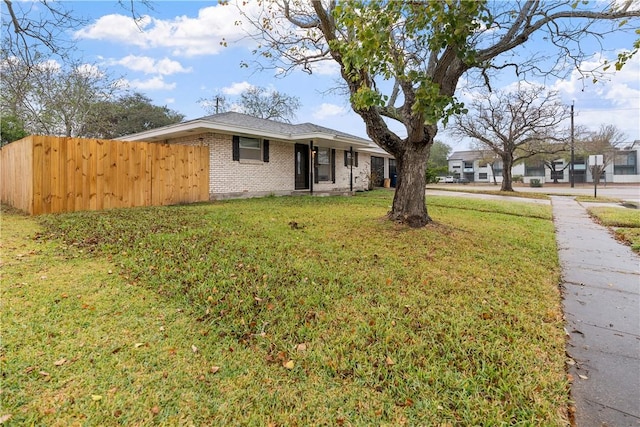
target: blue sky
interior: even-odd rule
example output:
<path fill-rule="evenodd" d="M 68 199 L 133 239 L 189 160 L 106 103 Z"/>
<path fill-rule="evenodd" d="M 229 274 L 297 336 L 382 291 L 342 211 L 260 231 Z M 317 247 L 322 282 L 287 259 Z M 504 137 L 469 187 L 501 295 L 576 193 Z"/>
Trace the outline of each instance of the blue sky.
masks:
<path fill-rule="evenodd" d="M 366 138 L 364 125 L 359 117 L 350 110 L 347 99 L 343 95 L 326 92 L 334 87 L 339 76 L 337 67 L 330 63 L 325 64 L 311 75 L 301 72 L 295 72 L 283 78 L 276 77 L 273 70 L 259 71 L 255 68 L 242 68 L 239 64 L 257 59 L 251 54 L 255 42 L 243 36 L 242 27 L 233 24 L 240 18 L 235 7 L 219 5 L 214 1 L 154 1 L 152 10 L 139 7 L 138 12 L 149 16 L 136 27 L 130 16 L 114 1 L 82 1 L 66 2 L 76 13 L 87 17 L 90 23 L 69 36 L 75 40 L 78 55 L 84 61 L 98 65 L 113 77 L 122 77 L 131 89 L 142 93 L 152 99 L 155 104 L 166 105 L 192 119 L 205 115 L 205 111 L 197 101 L 221 93 L 232 98 L 251 85 L 267 87 L 300 98 L 302 107 L 297 113 L 296 122 L 312 122 Z M 640 59 L 637 55 L 621 72 L 612 73 L 595 84 L 582 78 L 577 72 L 562 80 L 547 79 L 544 84 L 559 91 L 566 104 L 575 103 L 575 123 L 595 130 L 602 124 L 614 124 L 626 133 L 629 141 L 640 139 Z M 633 41 L 632 36 L 626 35 L 606 40 L 611 49 L 630 47 Z M 468 148 L 468 142 L 452 138 L 442 130 L 437 137 L 457 150 Z M 505 75 L 501 84 L 506 85 L 513 83 L 513 76 Z M 590 61 L 597 64 L 605 57 L 594 56 Z M 616 56 L 613 51 L 606 53 L 606 58 L 612 59 Z M 223 38 L 228 42 L 227 48 L 220 45 Z M 594 54 L 600 50 L 594 47 Z"/>

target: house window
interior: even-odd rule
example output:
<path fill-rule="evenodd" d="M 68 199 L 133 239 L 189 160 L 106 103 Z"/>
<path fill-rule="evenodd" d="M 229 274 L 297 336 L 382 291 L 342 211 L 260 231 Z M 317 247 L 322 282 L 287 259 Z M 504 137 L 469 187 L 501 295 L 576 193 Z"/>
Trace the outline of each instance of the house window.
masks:
<path fill-rule="evenodd" d="M 256 138 L 240 137 L 239 141 L 240 159 L 249 160 L 261 160 L 262 149 L 261 148 L 261 141 Z"/>
<path fill-rule="evenodd" d="M 354 167 L 358 167 L 358 152 L 354 152 L 348 151 L 345 150 L 344 155 L 344 165 L 347 167 L 353 166 Z M 352 155 L 353 153 L 353 157 L 352 159 Z"/>
<path fill-rule="evenodd" d="M 256 138 L 239 136 L 235 135 L 232 139 L 232 157 L 233 161 L 247 160 L 256 161 L 269 162 L 269 141 Z"/>
<path fill-rule="evenodd" d="M 333 181 L 332 149 L 323 147 L 318 147 L 316 154 L 316 176 L 318 181 Z"/>
<path fill-rule="evenodd" d="M 488 173 L 484 172 L 480 172 L 478 175 L 478 179 L 480 180 L 484 180 L 488 179 Z"/>
<path fill-rule="evenodd" d="M 550 174 L 550 178 L 556 180 L 556 179 L 561 180 L 565 179 L 564 178 L 564 170 L 554 171 L 552 170 Z"/>

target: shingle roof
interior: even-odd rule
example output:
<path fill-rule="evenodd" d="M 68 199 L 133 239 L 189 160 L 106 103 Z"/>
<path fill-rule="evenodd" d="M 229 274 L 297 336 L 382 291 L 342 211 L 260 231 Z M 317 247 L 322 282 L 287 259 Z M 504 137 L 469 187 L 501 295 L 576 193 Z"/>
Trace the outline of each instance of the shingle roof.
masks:
<path fill-rule="evenodd" d="M 226 112 L 191 120 L 194 121 L 206 121 L 212 123 L 240 126 L 250 129 L 276 133 L 285 134 L 293 136 L 318 132 L 332 134 L 351 139 L 359 140 L 365 143 L 370 143 L 369 140 L 340 131 L 311 123 L 293 124 L 264 119 L 236 112 Z"/>

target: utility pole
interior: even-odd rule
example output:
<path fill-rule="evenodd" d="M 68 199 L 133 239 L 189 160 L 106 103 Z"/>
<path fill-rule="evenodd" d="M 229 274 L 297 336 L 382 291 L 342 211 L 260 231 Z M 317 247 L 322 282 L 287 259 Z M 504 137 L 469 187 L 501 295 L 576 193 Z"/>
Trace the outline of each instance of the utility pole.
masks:
<path fill-rule="evenodd" d="M 575 161 L 574 152 L 574 101 L 572 101 L 571 110 L 571 149 L 570 172 L 570 184 L 571 188 L 574 188 L 575 184 L 574 161 Z"/>

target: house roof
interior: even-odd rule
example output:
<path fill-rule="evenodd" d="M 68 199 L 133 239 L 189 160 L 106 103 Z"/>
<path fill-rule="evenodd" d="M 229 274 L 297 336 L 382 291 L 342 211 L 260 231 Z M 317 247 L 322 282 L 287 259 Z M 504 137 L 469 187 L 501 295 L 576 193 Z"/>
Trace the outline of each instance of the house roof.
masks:
<path fill-rule="evenodd" d="M 296 124 L 290 124 L 255 117 L 235 112 L 225 112 L 158 128 L 117 138 L 121 140 L 154 142 L 207 132 L 217 132 L 266 138 L 294 142 L 306 142 L 313 141 L 316 145 L 324 143 L 336 148 L 367 148 L 374 149 L 379 148 L 369 140 L 343 132 L 310 123 Z"/>

